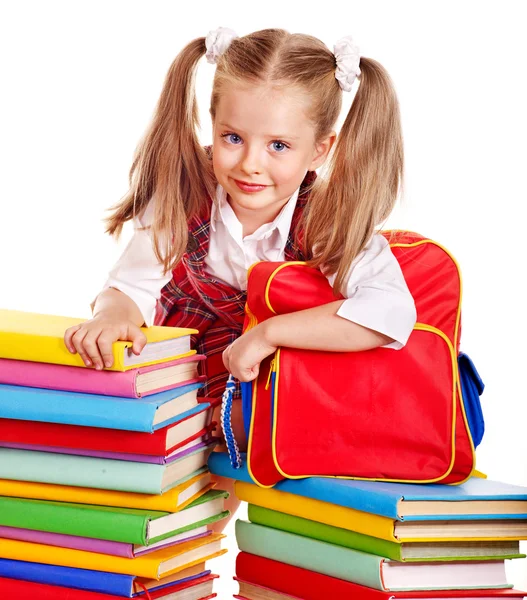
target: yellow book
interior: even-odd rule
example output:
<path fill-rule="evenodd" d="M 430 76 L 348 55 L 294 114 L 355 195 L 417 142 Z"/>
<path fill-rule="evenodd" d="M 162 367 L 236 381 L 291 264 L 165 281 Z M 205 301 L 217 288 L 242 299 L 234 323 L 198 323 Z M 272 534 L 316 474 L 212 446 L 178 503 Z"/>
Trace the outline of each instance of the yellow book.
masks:
<path fill-rule="evenodd" d="M 0 479 L 0 496 L 4 496 L 74 503 L 151 510 L 174 513 L 181 510 L 215 486 L 211 481 L 210 471 L 198 475 L 160 495 L 135 493 L 51 484 Z"/>
<path fill-rule="evenodd" d="M 270 488 L 261 488 L 255 485 L 240 481 L 235 481 L 235 495 L 241 500 L 255 505 L 333 526 L 350 530 L 394 542 L 398 542 L 394 535 L 394 523 L 392 519 L 321 501 L 280 491 Z"/>
<path fill-rule="evenodd" d="M 214 533 L 205 537 L 158 550 L 132 558 L 127 558 L 98 553 L 7 539 L 0 539 L 0 557 L 16 560 L 86 569 L 138 576 L 158 580 L 208 560 L 226 553 L 226 549 L 221 550 L 221 541 L 226 535 Z"/>
<path fill-rule="evenodd" d="M 337 527 L 396 543 L 411 542 L 447 542 L 513 540 L 527 539 L 527 521 L 521 519 L 455 520 L 433 520 L 401 521 L 314 499 L 269 488 L 264 488 L 241 481 L 235 481 L 235 494 L 239 499 L 248 503 L 291 515 Z"/>
<path fill-rule="evenodd" d="M 86 367 L 79 354 L 71 354 L 64 343 L 64 333 L 69 327 L 83 323 L 85 319 L 33 313 L 4 309 L 0 309 L 0 358 Z M 131 349 L 132 343 L 128 341 L 116 341 L 113 345 L 114 365 L 106 370 L 122 371 L 165 362 L 195 354 L 190 348 L 190 335 L 198 332 L 193 329 L 171 327 L 154 326 L 141 328 L 147 339 L 147 343 L 139 356 L 134 355 Z"/>

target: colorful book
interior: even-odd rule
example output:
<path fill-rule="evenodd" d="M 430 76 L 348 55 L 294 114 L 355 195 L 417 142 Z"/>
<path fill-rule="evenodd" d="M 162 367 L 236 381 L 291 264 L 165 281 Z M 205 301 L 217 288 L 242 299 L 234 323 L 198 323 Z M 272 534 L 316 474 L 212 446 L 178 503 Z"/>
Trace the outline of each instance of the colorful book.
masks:
<path fill-rule="evenodd" d="M 203 431 L 202 437 L 189 440 L 186 444 L 174 449 L 168 454 L 160 456 L 145 454 L 113 452 L 87 449 L 76 449 L 64 447 L 14 443 L 0 441 L 0 447 L 6 448 L 63 454 L 67 454 L 77 456 L 87 456 L 99 458 L 156 464 L 167 464 L 181 457 L 182 453 L 201 448 L 212 439 L 211 433 L 216 427 L 211 425 Z"/>
<path fill-rule="evenodd" d="M 517 558 L 524 558 L 525 554 L 520 553 L 519 540 L 502 540 L 479 542 L 443 542 L 397 543 L 358 533 L 353 531 L 298 517 L 250 504 L 248 508 L 248 518 L 250 522 L 260 525 L 284 531 L 387 558 L 397 561 L 411 561 L 415 562 L 436 561 L 499 560 Z"/>
<path fill-rule="evenodd" d="M 113 573 L 53 565 L 6 559 L 0 559 L 0 577 L 56 586 L 65 587 L 69 589 L 73 588 L 90 592 L 130 598 L 143 593 L 145 588 L 150 591 L 155 591 L 168 585 L 179 585 L 209 575 L 210 571 L 205 570 L 205 563 L 203 562 L 170 576 L 157 580 Z"/>
<path fill-rule="evenodd" d="M 0 538 L 4 538 L 75 549 L 131 558 L 157 549 L 174 545 L 178 543 L 182 543 L 203 537 L 212 532 L 204 525 L 147 545 L 135 544 L 62 534 L 12 527 L 0 526 Z"/>
<path fill-rule="evenodd" d="M 147 546 L 218 520 L 227 516 L 229 512 L 224 510 L 224 500 L 229 494 L 222 490 L 211 490 L 177 513 L 169 513 L 117 507 L 110 507 L 5 497 L 0 497 L 0 525 L 11 527 L 63 534 Z"/>
<path fill-rule="evenodd" d="M 527 487 L 518 486 L 476 477 L 472 478 L 460 485 L 424 484 L 408 484 L 351 480 L 319 477 L 312 477 L 303 479 L 281 481 L 273 489 L 330 503 L 364 512 L 383 516 L 391 519 L 410 521 L 427 520 L 484 519 L 527 519 Z M 227 453 L 216 453 L 209 461 L 210 472 L 233 479 L 253 483 L 247 469 L 246 455 L 242 455 L 243 465 L 240 469 L 232 469 Z"/>
<path fill-rule="evenodd" d="M 206 465 L 208 456 L 216 444 L 214 440 L 203 448 L 195 450 L 176 460 L 164 465 L 134 462 L 79 456 L 56 454 L 52 453 L 0 448 L 0 478 L 13 480 L 56 484 L 70 486 L 87 487 L 145 494 L 161 494 L 177 485 L 180 480 Z"/>
<path fill-rule="evenodd" d="M 199 382 L 159 393 L 143 398 L 127 398 L 70 392 L 0 384 L 0 418 L 47 422 L 144 432 L 150 432 L 183 419 L 202 410 L 202 405 L 197 403 L 197 391 L 203 386 Z"/>
<path fill-rule="evenodd" d="M 159 428 L 152 432 L 142 432 L 84 426 L 0 418 L 0 440 L 5 443 L 37 445 L 120 453 L 135 453 L 139 449 L 143 454 L 159 456 L 165 456 L 182 445 L 204 434 L 210 423 L 212 414 L 211 405 L 206 402 L 201 402 L 196 408 L 180 415 L 172 424 Z"/>
<path fill-rule="evenodd" d="M 504 561 L 415 563 L 400 562 L 285 532 L 243 521 L 237 519 L 235 527 L 239 550 L 274 560 L 383 591 L 421 590 L 479 588 L 500 588 L 513 587 L 507 583 Z"/>
<path fill-rule="evenodd" d="M 70 327 L 82 323 L 85 319 L 34 313 L 4 309 L 0 309 L 0 358 L 74 366 L 86 368 L 79 354 L 71 354 L 64 343 L 64 332 Z M 142 366 L 147 366 L 181 358 L 195 354 L 190 348 L 190 336 L 199 332 L 193 329 L 171 327 L 154 326 L 140 328 L 148 340 L 139 357 L 131 352 L 131 341 L 117 341 L 112 344 L 114 363 L 109 370 L 124 371 Z"/>
<path fill-rule="evenodd" d="M 8 539 L 0 539 L 0 557 L 15 560 L 71 567 L 129 575 L 134 575 L 151 579 L 160 579 L 221 555 L 228 550 L 221 550 L 221 540 L 226 536 L 222 534 L 212 533 L 211 535 L 171 547 L 161 549 L 136 557 L 132 559 L 91 552 Z"/>
<path fill-rule="evenodd" d="M 29 598 L 41 600 L 115 600 L 115 596 L 62 587 L 11 579 L 0 578 L 0 589 L 11 598 Z M 163 600 L 208 600 L 218 595 L 212 592 L 213 582 L 217 575 L 209 575 L 183 584 L 162 587 L 155 591 L 149 591 L 149 598 Z M 135 594 L 134 597 L 142 598 L 142 595 Z"/>
<path fill-rule="evenodd" d="M 178 481 L 174 487 L 162 494 L 148 494 L 59 485 L 34 482 L 7 480 L 0 479 L 0 495 L 18 498 L 29 498 L 62 502 L 145 509 L 166 512 L 177 512 L 214 487 L 211 481 L 210 473 L 206 467 L 202 467 Z"/>
<path fill-rule="evenodd" d="M 497 598 L 524 598 L 525 592 L 509 589 L 484 590 L 484 589 L 428 591 L 384 592 L 305 569 L 250 554 L 242 552 L 237 555 L 236 562 L 236 574 L 238 579 L 257 585 L 271 588 L 278 592 L 307 600 L 320 600 L 320 598 L 370 600 L 411 600 L 420 598 L 428 600 L 437 600 L 445 598 L 466 598 L 482 600 Z"/>
<path fill-rule="evenodd" d="M 360 511 L 331 503 L 272 489 L 267 489 L 240 481 L 235 481 L 235 493 L 239 499 L 246 502 L 299 517 L 394 542 L 478 541 L 502 539 L 517 540 L 527 539 L 527 520 L 510 519 L 490 520 L 399 521 L 386 517 Z"/>
<path fill-rule="evenodd" d="M 185 385 L 199 381 L 198 364 L 205 359 L 205 355 L 192 355 L 184 358 L 121 372 L 108 370 L 98 371 L 93 369 L 74 367 L 65 365 L 0 358 L 0 383 L 5 384 L 93 394 L 136 398 L 167 390 L 177 386 Z"/>

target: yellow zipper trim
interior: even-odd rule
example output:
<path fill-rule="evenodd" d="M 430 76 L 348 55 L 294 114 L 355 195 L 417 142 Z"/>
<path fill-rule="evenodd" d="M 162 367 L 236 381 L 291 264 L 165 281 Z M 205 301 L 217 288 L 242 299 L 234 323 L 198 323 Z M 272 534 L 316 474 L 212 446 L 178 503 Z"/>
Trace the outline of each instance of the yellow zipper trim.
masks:
<path fill-rule="evenodd" d="M 427 243 L 434 244 L 445 252 L 453 262 L 458 272 L 459 286 L 459 297 L 454 334 L 454 345 L 443 332 L 429 325 L 423 324 L 415 324 L 414 329 L 424 330 L 436 333 L 445 340 L 451 352 L 453 367 L 454 386 L 453 399 L 454 403 L 453 412 L 452 457 L 449 468 L 446 473 L 437 479 L 429 480 L 415 480 L 424 483 L 437 481 L 445 478 L 452 470 L 455 460 L 455 440 L 456 408 L 456 388 L 459 394 L 461 409 L 472 453 L 472 470 L 465 480 L 455 483 L 458 485 L 468 480 L 475 471 L 475 450 L 461 393 L 461 387 L 456 352 L 459 331 L 462 297 L 462 279 L 459 264 L 449 251 L 442 245 L 428 238 L 410 243 L 392 243 L 389 247 L 415 247 Z M 277 469 L 285 478 L 300 479 L 310 476 L 289 476 L 282 471 L 278 463 L 276 455 L 276 430 L 278 403 L 279 357 L 280 348 L 278 349 L 275 356 L 274 370 L 276 371 L 272 442 L 273 459 Z M 272 313 L 277 314 L 270 302 L 269 294 L 271 282 L 281 269 L 294 265 L 301 265 L 308 266 L 306 261 L 289 261 L 281 265 L 270 275 L 265 292 L 265 301 L 268 308 Z M 333 478 L 368 480 L 373 479 L 325 476 Z M 406 482 L 412 482 L 412 480 L 397 480 L 383 479 L 383 481 Z M 385 233 L 400 231 L 410 234 L 414 233 L 404 230 L 389 230 Z M 253 416 L 256 398 L 253 396 Z"/>

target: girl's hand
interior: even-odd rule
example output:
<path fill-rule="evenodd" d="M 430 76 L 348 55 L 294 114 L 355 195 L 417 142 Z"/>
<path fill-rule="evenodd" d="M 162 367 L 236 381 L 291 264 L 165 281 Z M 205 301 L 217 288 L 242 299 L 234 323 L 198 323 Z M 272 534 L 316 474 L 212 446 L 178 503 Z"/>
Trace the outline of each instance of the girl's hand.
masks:
<path fill-rule="evenodd" d="M 96 370 L 102 370 L 104 366 L 111 367 L 113 363 L 112 343 L 118 340 L 131 341 L 134 354 L 139 355 L 146 343 L 146 337 L 139 327 L 132 322 L 114 314 L 109 315 L 101 313 L 92 319 L 78 325 L 73 326 L 67 329 L 64 336 L 64 341 L 68 350 L 74 354 L 78 352 L 87 367 L 95 366 Z"/>
<path fill-rule="evenodd" d="M 226 368 L 230 373 L 240 381 L 245 382 L 254 380 L 258 374 L 261 361 L 276 351 L 277 347 L 270 344 L 265 335 L 265 322 L 247 331 L 223 351 L 223 361 Z"/>

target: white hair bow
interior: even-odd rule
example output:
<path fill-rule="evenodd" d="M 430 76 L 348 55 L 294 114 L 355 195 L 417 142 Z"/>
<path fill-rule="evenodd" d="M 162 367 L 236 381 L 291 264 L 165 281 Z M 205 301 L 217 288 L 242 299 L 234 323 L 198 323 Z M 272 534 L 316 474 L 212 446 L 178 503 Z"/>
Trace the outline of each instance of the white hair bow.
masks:
<path fill-rule="evenodd" d="M 337 67 L 335 76 L 338 81 L 340 86 L 343 91 L 351 91 L 354 81 L 361 73 L 359 66 L 360 62 L 360 55 L 358 46 L 353 41 L 351 36 L 345 36 L 338 41 L 334 46 L 334 54 L 336 59 Z"/>
<path fill-rule="evenodd" d="M 216 64 L 218 59 L 227 49 L 233 40 L 234 39 L 239 37 L 232 29 L 221 27 L 217 29 L 210 31 L 207 36 L 205 42 L 207 50 L 206 55 L 207 61 L 212 64 Z"/>

